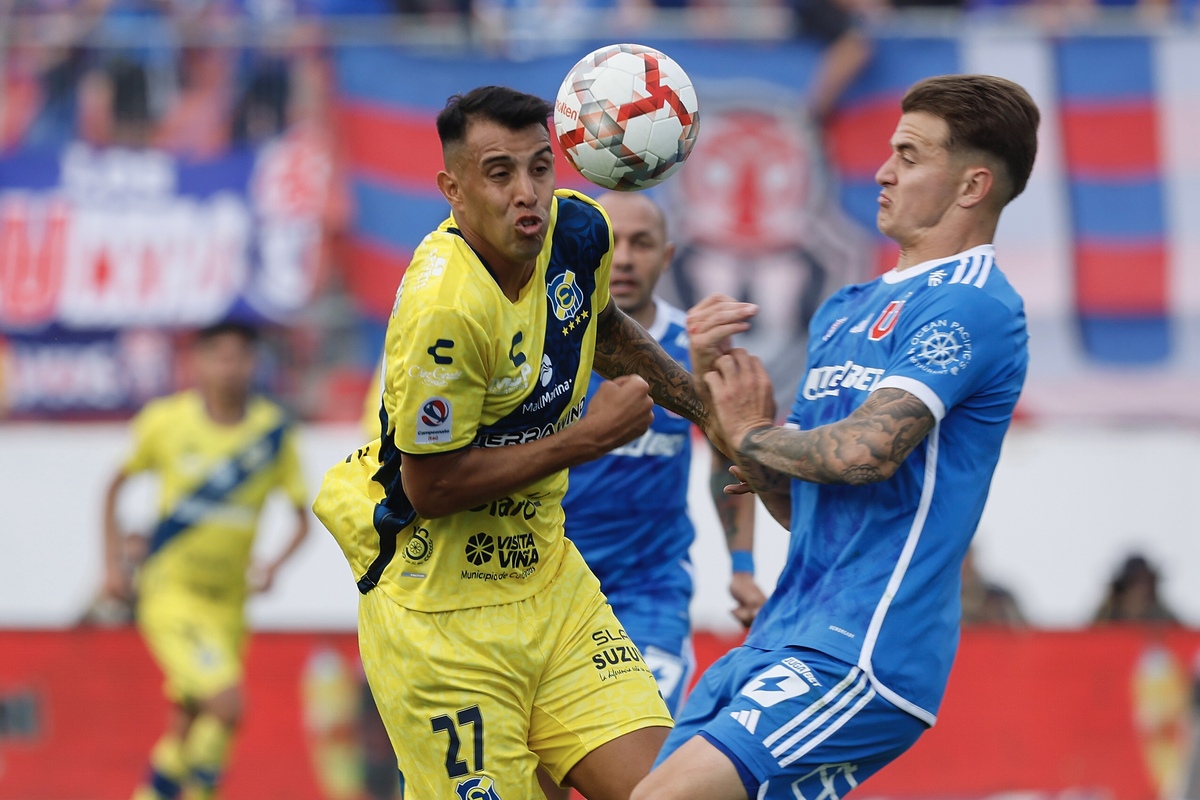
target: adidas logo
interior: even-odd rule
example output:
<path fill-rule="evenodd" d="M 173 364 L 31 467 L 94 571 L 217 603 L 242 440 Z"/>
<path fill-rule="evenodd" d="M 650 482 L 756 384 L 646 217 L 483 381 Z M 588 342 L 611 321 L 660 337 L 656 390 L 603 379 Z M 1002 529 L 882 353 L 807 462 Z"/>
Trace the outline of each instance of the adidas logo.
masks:
<path fill-rule="evenodd" d="M 756 709 L 752 710 L 731 711 L 730 716 L 736 721 L 748 730 L 751 734 L 755 733 L 756 728 L 761 712 Z"/>

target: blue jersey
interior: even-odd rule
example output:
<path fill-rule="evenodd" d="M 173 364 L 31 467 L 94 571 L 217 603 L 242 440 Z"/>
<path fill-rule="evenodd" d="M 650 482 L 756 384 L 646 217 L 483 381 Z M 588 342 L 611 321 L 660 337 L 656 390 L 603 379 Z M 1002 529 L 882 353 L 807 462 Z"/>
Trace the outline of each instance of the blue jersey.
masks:
<path fill-rule="evenodd" d="M 656 405 L 652 425 L 644 435 L 600 458 L 569 470 L 569 489 L 564 499 L 565 531 L 600 580 L 603 590 L 611 596 L 626 589 L 644 595 L 686 589 L 689 597 L 691 588 L 689 549 L 694 537 L 694 528 L 686 513 L 691 449 L 691 422 Z M 685 313 L 681 311 L 656 298 L 656 316 L 649 332 L 676 361 L 689 366 Z M 589 404 L 603 378 L 593 373 L 587 396 Z"/>
<path fill-rule="evenodd" d="M 961 563 L 980 518 L 1004 436 L 1024 380 L 1028 357 L 1023 301 L 996 266 L 991 244 L 842 289 L 821 306 L 811 322 L 807 369 L 787 423 L 805 430 L 843 420 L 877 388 L 901 388 L 922 400 L 938 422 L 889 480 L 863 486 L 823 485 L 793 480 L 790 553 L 773 595 L 761 611 L 746 643 L 765 650 L 792 644 L 816 649 L 864 669 L 880 695 L 932 726 L 958 643 Z"/>

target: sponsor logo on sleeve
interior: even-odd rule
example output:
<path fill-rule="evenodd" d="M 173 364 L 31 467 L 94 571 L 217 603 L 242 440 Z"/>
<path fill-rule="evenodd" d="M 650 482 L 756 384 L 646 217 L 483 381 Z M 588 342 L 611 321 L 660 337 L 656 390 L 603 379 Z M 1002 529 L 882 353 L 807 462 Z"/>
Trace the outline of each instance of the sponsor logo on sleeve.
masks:
<path fill-rule="evenodd" d="M 940 319 L 929 322 L 917 331 L 909 341 L 909 348 L 907 353 L 910 363 L 927 373 L 934 375 L 956 375 L 968 366 L 972 358 L 971 337 L 970 332 L 958 322 L 945 319 Z"/>
<path fill-rule="evenodd" d="M 454 344 L 453 340 L 443 339 L 438 339 L 435 344 L 428 348 L 427 351 L 433 358 L 435 364 L 442 365 L 447 365 L 454 362 L 451 356 L 442 354 L 437 351 L 442 350 L 449 350 L 453 348 Z"/>
<path fill-rule="evenodd" d="M 848 319 L 847 317 L 841 317 L 833 322 L 822 337 L 823 341 L 828 341 L 833 335 Z"/>
<path fill-rule="evenodd" d="M 433 443 L 449 441 L 451 437 L 452 415 L 452 405 L 448 399 L 441 397 L 432 397 L 425 401 L 417 415 L 415 439 L 417 443 Z"/>
<path fill-rule="evenodd" d="M 407 373 L 409 377 L 420 381 L 427 386 L 437 388 L 444 388 L 450 383 L 459 379 L 462 375 L 461 370 L 453 370 L 440 366 L 430 370 L 424 369 L 417 365 L 412 365 Z"/>

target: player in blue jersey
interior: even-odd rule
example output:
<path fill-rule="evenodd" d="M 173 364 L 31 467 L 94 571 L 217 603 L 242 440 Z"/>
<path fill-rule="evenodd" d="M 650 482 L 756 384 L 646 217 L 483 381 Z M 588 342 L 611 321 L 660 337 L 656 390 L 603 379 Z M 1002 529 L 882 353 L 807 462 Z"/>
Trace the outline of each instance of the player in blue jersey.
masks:
<path fill-rule="evenodd" d="M 652 425 L 642 436 L 598 459 L 573 468 L 563 505 L 566 513 L 565 531 L 601 582 L 601 587 L 626 631 L 653 672 L 671 713 L 678 714 L 694 666 L 688 610 L 693 588 L 689 551 L 695 532 L 687 513 L 692 423 L 678 415 L 656 406 Z M 685 313 L 654 296 L 655 285 L 674 257 L 662 210 L 644 194 L 610 192 L 597 199 L 611 219 L 614 241 L 609 293 L 619 309 L 643 327 L 679 364 L 689 364 Z M 752 615 L 765 599 L 755 583 L 743 552 L 738 554 L 733 589 L 739 615 Z M 729 540 L 738 548 L 729 525 L 749 508 L 749 523 L 753 520 L 752 496 L 723 495 L 721 516 Z M 588 398 L 593 396 L 604 379 L 593 373 Z M 717 473 L 724 485 L 727 473 L 720 469 Z"/>
<path fill-rule="evenodd" d="M 843 288 L 823 304 L 811 323 L 807 370 L 786 425 L 776 427 L 771 383 L 759 360 L 729 345 L 729 334 L 744 329 L 746 311 L 727 298 L 709 297 L 688 313 L 693 364 L 706 381 L 719 422 L 734 451 L 741 491 L 753 490 L 792 534 L 786 567 L 743 646 L 727 654 L 703 675 L 650 775 L 636 789 L 634 799 L 839 798 L 907 749 L 935 719 L 958 641 L 961 563 L 974 533 L 1027 367 L 1027 339 L 1022 300 L 997 266 L 992 242 L 1002 208 L 1024 189 L 1036 155 L 1038 109 L 1023 88 L 1001 78 L 959 75 L 922 80 L 905 94 L 889 157 L 879 170 L 878 228 L 901 247 L 896 267 L 872 282 Z"/>

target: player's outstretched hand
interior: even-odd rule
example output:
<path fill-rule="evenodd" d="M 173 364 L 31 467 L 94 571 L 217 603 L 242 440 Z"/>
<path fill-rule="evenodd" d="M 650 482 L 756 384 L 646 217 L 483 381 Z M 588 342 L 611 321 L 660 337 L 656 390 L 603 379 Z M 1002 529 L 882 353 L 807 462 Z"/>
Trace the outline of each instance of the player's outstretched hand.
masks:
<path fill-rule="evenodd" d="M 714 411 L 731 447 L 739 450 L 747 432 L 758 428 L 773 426 L 776 410 L 773 387 L 769 376 L 760 359 L 738 347 L 717 358 L 711 371 L 706 372 L 703 377 L 711 395 Z"/>
<path fill-rule="evenodd" d="M 750 320 L 758 311 L 757 305 L 737 301 L 723 294 L 712 294 L 702 300 L 690 309 L 687 314 L 690 353 L 694 374 L 701 376 L 712 369 L 716 358 L 733 350 L 731 336 L 750 330 Z"/>
<path fill-rule="evenodd" d="M 584 417 L 597 444 L 606 452 L 634 440 L 646 432 L 653 421 L 653 402 L 650 397 L 648 383 L 639 375 L 625 375 L 602 383 L 588 404 L 588 409 Z"/>

